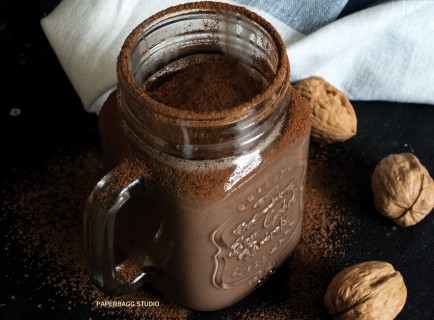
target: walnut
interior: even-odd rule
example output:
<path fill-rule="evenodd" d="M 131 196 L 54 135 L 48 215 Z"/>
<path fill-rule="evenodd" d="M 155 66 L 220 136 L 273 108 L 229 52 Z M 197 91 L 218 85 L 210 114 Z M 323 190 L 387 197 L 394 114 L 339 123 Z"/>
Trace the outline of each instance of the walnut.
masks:
<path fill-rule="evenodd" d="M 325 295 L 324 302 L 329 312 L 334 319 L 345 320 L 357 319 L 364 320 L 392 320 L 400 313 L 404 306 L 407 296 L 407 290 L 401 274 L 389 263 L 381 261 L 369 261 L 353 265 L 344 269 L 335 276 L 329 285 Z"/>
<path fill-rule="evenodd" d="M 391 219 L 396 223 L 403 226 L 411 226 L 417 223 L 430 213 L 434 206 L 434 182 L 426 168 L 421 164 L 416 156 L 410 153 L 402 153 L 400 154 L 391 154 L 378 163 L 371 178 L 371 188 L 373 193 L 374 203 L 377 210 L 385 216 Z"/>
<path fill-rule="evenodd" d="M 357 120 L 355 112 L 352 105 L 343 93 L 321 77 L 315 76 L 309 77 L 293 84 L 296 89 L 308 102 L 311 108 L 313 117 L 312 122 L 311 137 L 313 141 L 324 143 L 332 143 L 345 141 L 356 135 L 357 131 Z"/>

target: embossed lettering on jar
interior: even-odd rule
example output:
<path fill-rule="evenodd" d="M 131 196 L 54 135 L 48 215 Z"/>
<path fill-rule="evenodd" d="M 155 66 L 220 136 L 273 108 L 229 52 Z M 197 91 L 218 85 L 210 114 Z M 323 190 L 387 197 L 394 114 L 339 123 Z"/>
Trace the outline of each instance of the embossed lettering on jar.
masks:
<path fill-rule="evenodd" d="M 202 2 L 172 7 L 149 18 L 132 31 L 121 50 L 118 61 L 118 87 L 105 104 L 100 114 L 100 131 L 105 167 L 108 172 L 97 185 L 87 201 L 85 212 L 85 231 L 87 258 L 91 277 L 102 291 L 112 294 L 124 294 L 148 282 L 160 293 L 187 307 L 198 310 L 216 310 L 235 303 L 253 291 L 285 261 L 298 243 L 301 232 L 304 190 L 311 121 L 309 108 L 289 83 L 290 71 L 285 46 L 275 29 L 261 17 L 243 8 L 222 3 Z M 207 96 L 210 88 L 216 90 Z"/>

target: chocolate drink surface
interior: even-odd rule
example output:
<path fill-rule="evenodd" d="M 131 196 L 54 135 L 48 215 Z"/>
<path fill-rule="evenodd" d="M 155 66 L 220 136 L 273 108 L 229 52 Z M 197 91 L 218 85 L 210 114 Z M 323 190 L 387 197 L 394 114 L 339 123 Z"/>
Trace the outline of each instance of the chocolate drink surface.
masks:
<path fill-rule="evenodd" d="M 177 108 L 202 113 L 213 111 L 219 111 L 232 108 L 251 99 L 266 87 L 267 81 L 262 75 L 250 67 L 237 60 L 221 55 L 197 55 L 178 60 L 155 73 L 152 77 L 145 82 L 144 89 L 149 96 L 162 103 Z"/>
<path fill-rule="evenodd" d="M 304 192 L 311 120 L 309 107 L 289 83 L 289 65 L 284 44 L 273 28 L 261 18 L 243 8 L 224 4 L 207 2 L 179 6 L 162 13 L 138 26 L 127 39 L 118 59 L 118 86 L 101 109 L 99 123 L 104 163 L 108 173 L 97 185 L 88 200 L 85 212 L 85 227 L 86 249 L 91 277 L 102 291 L 119 295 L 138 288 L 144 282 L 150 283 L 158 292 L 189 308 L 199 310 L 216 310 L 234 304 L 261 285 L 287 258 L 297 244 L 301 235 Z M 247 30 L 258 28 L 256 36 L 261 35 L 261 41 L 251 42 L 252 35 L 235 39 L 230 35 L 233 23 L 240 24 Z M 191 41 L 185 30 L 196 36 L 199 32 L 208 33 L 219 41 L 210 41 L 208 36 Z M 164 35 L 164 43 L 182 47 L 173 50 L 159 44 Z M 170 50 L 172 59 L 157 54 L 159 50 Z M 172 35 L 175 39 L 167 40 L 168 34 L 174 30 L 171 21 L 180 31 Z M 141 36 L 156 31 L 156 36 L 148 36 L 145 42 Z M 172 54 L 178 50 L 183 53 L 180 57 Z M 216 28 L 222 22 L 225 28 Z M 218 39 L 222 29 L 225 35 Z"/>

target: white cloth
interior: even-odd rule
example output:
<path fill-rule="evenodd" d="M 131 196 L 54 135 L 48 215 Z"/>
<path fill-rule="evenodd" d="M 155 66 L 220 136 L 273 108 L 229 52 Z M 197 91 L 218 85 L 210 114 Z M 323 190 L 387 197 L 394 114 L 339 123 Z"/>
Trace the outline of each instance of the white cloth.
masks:
<path fill-rule="evenodd" d="M 225 2 L 244 6 L 262 16 L 276 27 L 286 44 L 291 67 L 291 82 L 313 75 L 321 76 L 341 90 L 352 100 L 377 100 L 434 104 L 434 0 L 381 1 L 365 9 L 337 19 L 348 0 L 316 0 L 312 1 L 290 0 L 283 1 L 235 0 Z M 142 21 L 158 11 L 183 2 L 178 0 L 63 0 L 50 14 L 41 20 L 42 27 L 61 64 L 87 111 L 97 113 L 108 94 L 116 87 L 116 60 L 123 42 L 131 30 Z"/>

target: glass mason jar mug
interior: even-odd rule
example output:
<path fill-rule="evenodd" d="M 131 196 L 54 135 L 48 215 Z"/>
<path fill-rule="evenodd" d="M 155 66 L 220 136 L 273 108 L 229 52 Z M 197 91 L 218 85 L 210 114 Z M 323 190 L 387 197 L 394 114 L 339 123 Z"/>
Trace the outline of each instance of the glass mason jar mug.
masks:
<path fill-rule="evenodd" d="M 290 71 L 285 45 L 275 29 L 261 17 L 241 7 L 215 2 L 199 2 L 172 7 L 149 18 L 134 29 L 126 39 L 119 55 L 117 64 L 118 86 L 102 107 L 99 117 L 99 124 L 105 170 L 109 172 L 97 183 L 86 201 L 84 223 L 86 256 L 91 277 L 97 286 L 108 294 L 121 295 L 136 289 L 146 282 L 162 294 L 189 308 L 199 310 L 217 310 L 237 302 L 255 289 L 285 261 L 299 241 L 302 225 L 303 198 L 311 122 L 309 109 L 290 84 Z M 191 65 L 208 61 L 222 61 L 215 57 L 228 57 L 240 63 L 266 85 L 253 96 L 229 108 L 202 111 L 181 109 L 154 99 L 144 89 L 144 83 L 161 75 L 172 78 Z"/>

